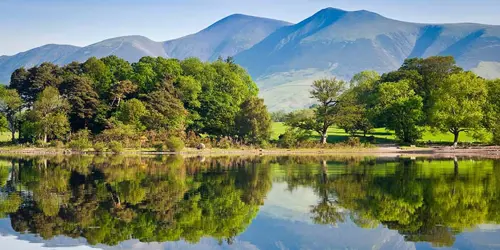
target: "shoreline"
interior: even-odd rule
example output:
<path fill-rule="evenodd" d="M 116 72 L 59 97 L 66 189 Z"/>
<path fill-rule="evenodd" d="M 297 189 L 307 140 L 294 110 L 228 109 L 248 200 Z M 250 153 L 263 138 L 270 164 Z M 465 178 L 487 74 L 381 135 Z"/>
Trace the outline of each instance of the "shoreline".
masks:
<path fill-rule="evenodd" d="M 485 158 L 500 159 L 500 146 L 481 146 L 465 148 L 455 148 L 443 146 L 422 148 L 402 148 L 395 146 L 380 146 L 372 148 L 341 148 L 323 149 L 319 148 L 287 149 L 276 148 L 270 149 L 218 149 L 220 148 L 198 150 L 192 148 L 188 148 L 180 152 L 163 152 L 143 150 L 126 150 L 120 154 L 127 156 L 132 156 L 142 155 L 146 156 L 167 155 L 179 155 L 188 157 L 197 156 L 289 156 L 318 156 L 323 155 L 327 156 L 342 155 L 365 156 L 399 156 L 422 157 L 478 157 Z M 93 151 L 80 152 L 68 149 L 46 148 L 0 148 L 0 155 L 94 155 L 98 154 L 109 155 L 113 155 L 113 153 L 97 153 Z"/>

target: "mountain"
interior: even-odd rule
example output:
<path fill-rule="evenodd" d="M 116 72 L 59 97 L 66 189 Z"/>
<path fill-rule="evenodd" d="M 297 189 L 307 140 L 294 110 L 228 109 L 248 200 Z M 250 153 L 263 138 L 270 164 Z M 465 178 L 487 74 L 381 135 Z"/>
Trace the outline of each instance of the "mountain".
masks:
<path fill-rule="evenodd" d="M 205 61 L 211 61 L 215 60 L 220 56 L 222 57 L 233 56 L 242 51 L 248 49 L 265 38 L 273 32 L 282 27 L 290 25 L 290 23 L 276 20 L 238 14 L 227 17 L 217 22 L 205 29 L 195 34 L 169 41 L 164 43 L 165 49 L 167 53 L 170 57 L 182 59 L 189 57 L 197 57 Z"/>
<path fill-rule="evenodd" d="M 0 56 L 0 83 L 9 83 L 11 72 L 20 67 L 32 67 L 45 62 L 50 62 L 62 65 L 75 61 L 82 62 L 93 56 L 100 58 L 111 55 L 115 55 L 131 62 L 136 62 L 143 56 L 183 58 L 188 57 L 197 57 L 203 60 L 215 60 L 219 56 L 233 56 L 239 52 L 251 47 L 279 28 L 290 24 L 285 22 L 271 19 L 236 14 L 224 18 L 198 33 L 174 40 L 163 42 L 156 42 L 142 36 L 127 36 L 108 39 L 85 47 L 79 47 L 67 45 L 47 45 L 11 56 Z"/>
<path fill-rule="evenodd" d="M 77 61 L 81 62 L 87 60 L 89 57 L 94 56 L 99 58 L 111 55 L 115 55 L 131 62 L 137 62 L 141 57 L 148 56 L 159 57 L 157 56 L 167 57 L 162 43 L 153 41 L 143 36 L 126 36 L 124 37 L 119 37 L 105 40 L 82 48 L 77 51 L 66 58 L 65 63 L 69 63 L 73 61 Z"/>
<path fill-rule="evenodd" d="M 9 83 L 11 73 L 16 69 L 21 67 L 25 67 L 29 68 L 37 65 L 41 63 L 46 61 L 53 62 L 59 64 L 64 64 L 68 56 L 76 52 L 80 48 L 75 46 L 67 45 L 63 45 L 49 44 L 24 52 L 11 56 L 4 56 L 0 57 L 0 83 Z"/>
<path fill-rule="evenodd" d="M 312 16 L 297 24 L 281 28 L 251 48 L 238 54 L 234 60 L 245 67 L 254 78 L 261 90 L 261 94 L 271 110 L 300 108 L 310 104 L 308 91 L 312 80 L 324 77 L 336 76 L 346 80 L 350 79 L 354 74 L 364 70 L 375 70 L 381 73 L 397 69 L 406 58 L 439 55 L 453 55 L 459 65 L 467 69 L 475 68 L 483 61 L 500 62 L 500 26 L 473 24 L 421 24 L 404 22 L 390 19 L 368 11 L 347 11 L 331 8 L 320 11 Z"/>

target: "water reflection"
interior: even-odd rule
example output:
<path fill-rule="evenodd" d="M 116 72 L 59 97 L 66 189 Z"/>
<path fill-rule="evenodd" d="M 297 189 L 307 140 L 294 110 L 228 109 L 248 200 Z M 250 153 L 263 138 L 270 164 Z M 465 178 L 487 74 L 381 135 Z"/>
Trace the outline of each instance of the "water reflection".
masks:
<path fill-rule="evenodd" d="M 277 234 L 270 229 L 283 222 L 277 218 L 298 216 L 305 222 L 337 228 L 344 231 L 343 239 L 353 238 L 342 246 L 357 246 L 357 235 L 387 228 L 403 236 L 405 242 L 425 242 L 437 248 L 462 244 L 456 236 L 468 231 L 485 236 L 487 231 L 478 231 L 478 226 L 496 228 L 488 232 L 500 237 L 495 225 L 500 223 L 500 161 L 472 159 L 421 159 L 363 158 L 349 157 L 339 158 L 315 157 L 195 158 L 185 159 L 178 157 L 145 158 L 73 156 L 69 157 L 0 157 L 0 217 L 9 219 L 15 232 L 36 234 L 47 240 L 60 236 L 85 239 L 91 245 L 102 244 L 111 246 L 131 240 L 146 242 L 184 242 L 188 244 L 202 243 L 210 238 L 221 246 L 235 245 L 235 241 L 246 240 L 260 248 L 279 247 L 294 248 L 307 247 L 296 243 L 290 236 L 266 246 L 262 237 L 254 238 L 260 234 Z M 302 210 L 294 211 L 290 202 L 301 203 L 305 200 L 313 201 Z M 270 213 L 272 206 L 289 209 L 289 211 L 273 209 Z M 315 244 L 319 250 L 328 245 Z M 263 223 L 262 230 L 253 230 Z M 319 234 L 308 237 L 320 238 Z M 260 208 L 265 211 L 258 216 Z"/>

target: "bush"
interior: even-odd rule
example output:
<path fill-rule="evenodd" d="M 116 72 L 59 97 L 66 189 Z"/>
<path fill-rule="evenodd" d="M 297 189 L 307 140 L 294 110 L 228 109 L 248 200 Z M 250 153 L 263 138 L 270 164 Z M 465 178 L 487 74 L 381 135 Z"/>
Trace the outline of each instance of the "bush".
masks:
<path fill-rule="evenodd" d="M 346 145 L 352 147 L 359 147 L 361 146 L 361 142 L 359 137 L 349 137 L 347 141 L 346 140 Z"/>
<path fill-rule="evenodd" d="M 82 151 L 91 147 L 91 145 L 88 139 L 82 138 L 81 139 L 77 139 L 70 141 L 69 146 L 72 150 L 81 151 Z"/>
<path fill-rule="evenodd" d="M 285 133 L 279 136 L 279 138 L 278 145 L 283 148 L 292 148 L 297 147 L 298 143 L 304 142 L 308 139 L 310 134 L 308 132 L 300 131 L 296 129 L 287 129 Z"/>
<path fill-rule="evenodd" d="M 91 133 L 87 130 L 81 130 L 76 133 L 72 135 L 71 140 L 69 144 L 69 146 L 72 150 L 81 151 L 82 151 L 91 147 L 92 145 L 89 138 Z"/>
<path fill-rule="evenodd" d="M 166 146 L 170 152 L 179 152 L 183 150 L 185 146 L 184 142 L 178 137 L 172 137 L 168 139 L 167 139 L 165 143 Z"/>
<path fill-rule="evenodd" d="M 63 146 L 65 146 L 63 142 L 58 140 L 55 140 L 51 142 L 50 145 L 50 146 L 60 149 L 65 147 Z"/>
<path fill-rule="evenodd" d="M 158 152 L 163 152 L 168 151 L 168 150 L 167 146 L 163 143 L 158 143 L 154 145 L 155 150 Z"/>
<path fill-rule="evenodd" d="M 229 138 L 225 137 L 224 137 L 220 139 L 219 139 L 216 144 L 216 147 L 224 149 L 228 149 L 231 148 L 232 144 L 231 140 Z"/>
<path fill-rule="evenodd" d="M 105 152 L 106 148 L 106 147 L 105 143 L 101 142 L 96 142 L 93 147 L 94 149 L 94 151 L 99 152 Z"/>
<path fill-rule="evenodd" d="M 37 140 L 35 143 L 36 147 L 40 147 L 43 148 L 48 146 L 50 145 L 42 140 Z"/>
<path fill-rule="evenodd" d="M 201 138 L 194 133 L 193 131 L 189 131 L 187 134 L 185 143 L 186 145 L 187 146 L 193 148 L 197 147 L 201 142 L 202 144 L 202 138 Z"/>
<path fill-rule="evenodd" d="M 111 141 L 108 146 L 111 151 L 116 154 L 122 153 L 123 151 L 123 146 L 120 142 L 116 141 Z"/>

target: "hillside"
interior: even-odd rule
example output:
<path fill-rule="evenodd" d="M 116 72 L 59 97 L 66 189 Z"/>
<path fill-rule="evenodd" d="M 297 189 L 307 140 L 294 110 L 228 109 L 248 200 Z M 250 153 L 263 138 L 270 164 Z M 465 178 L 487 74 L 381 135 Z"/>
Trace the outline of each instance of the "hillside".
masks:
<path fill-rule="evenodd" d="M 111 55 L 115 55 L 131 62 L 137 62 L 141 57 L 148 56 L 158 57 L 159 56 L 166 57 L 167 55 L 164 50 L 162 43 L 153 41 L 143 36 L 127 36 L 125 37 L 119 37 L 110 39 L 84 47 L 67 57 L 64 63 L 69 63 L 73 61 L 83 62 L 92 56 L 98 57 L 99 58 Z"/>
<path fill-rule="evenodd" d="M 65 45 L 47 45 L 11 56 L 0 56 L 0 83 L 9 83 L 11 72 L 20 67 L 32 67 L 43 62 L 50 62 L 62 65 L 75 61 L 82 62 L 91 57 L 103 57 L 111 55 L 115 55 L 131 62 L 136 62 L 143 56 L 183 58 L 190 57 L 197 57 L 203 60 L 214 60 L 221 56 L 225 57 L 234 55 L 251 47 L 279 28 L 290 24 L 285 22 L 271 19 L 248 16 L 238 14 L 226 17 L 198 33 L 174 40 L 163 42 L 156 42 L 142 36 L 129 36 L 112 38 L 84 47 L 80 47 Z"/>
<path fill-rule="evenodd" d="M 320 11 L 309 18 L 295 25 L 281 28 L 250 49 L 238 54 L 235 58 L 236 62 L 247 68 L 256 81 L 266 102 L 272 110 L 286 109 L 287 110 L 307 106 L 311 102 L 307 99 L 309 86 L 312 80 L 324 77 L 335 76 L 348 80 L 356 73 L 365 70 L 375 70 L 381 73 L 397 69 L 406 58 L 439 55 L 451 55 L 455 57 L 459 65 L 467 69 L 475 68 L 482 61 L 500 62 L 500 26 L 492 26 L 476 24 L 449 24 L 439 25 L 408 23 L 390 19 L 368 11 L 355 11 L 351 12 L 331 8 Z"/>
<path fill-rule="evenodd" d="M 220 56 L 224 57 L 233 56 L 242 51 L 248 49 L 265 38 L 271 33 L 284 26 L 290 25 L 290 23 L 276 20 L 237 14 L 226 17 L 205 29 L 195 34 L 169 41 L 164 43 L 165 49 L 169 57 L 182 59 L 190 57 L 197 57 L 205 61 L 211 61 L 215 60 Z"/>
<path fill-rule="evenodd" d="M 24 52 L 22 52 L 12 56 L 4 56 L 0 57 L 0 83 L 6 83 L 10 80 L 10 76 L 13 71 L 18 68 L 23 67 L 29 68 L 39 64 L 46 61 L 53 62 L 57 64 L 64 64 L 68 56 L 76 52 L 80 48 L 75 46 L 67 45 L 59 45 L 51 44 L 40 47 Z"/>

